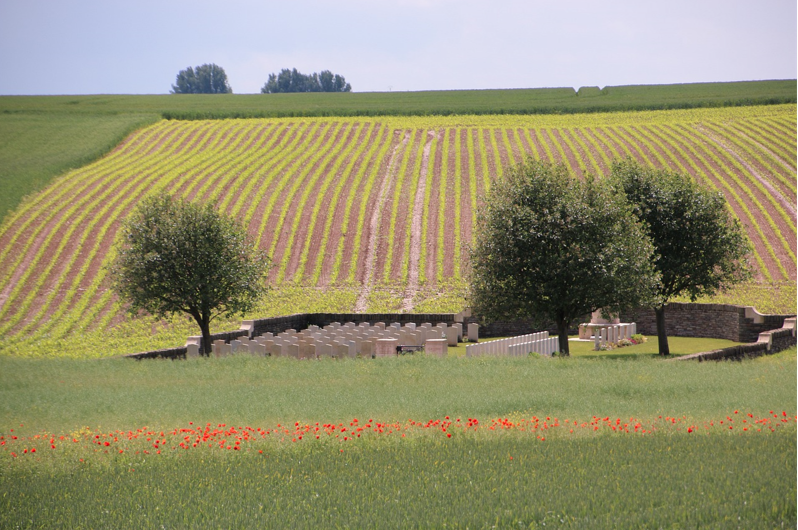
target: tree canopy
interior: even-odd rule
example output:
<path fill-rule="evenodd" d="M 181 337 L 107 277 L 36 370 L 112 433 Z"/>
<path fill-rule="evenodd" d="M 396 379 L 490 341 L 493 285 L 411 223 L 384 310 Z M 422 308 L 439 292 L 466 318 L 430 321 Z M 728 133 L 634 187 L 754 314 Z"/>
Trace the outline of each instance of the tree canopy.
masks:
<path fill-rule="evenodd" d="M 545 163 L 530 158 L 505 172 L 504 177 L 493 183 L 478 213 L 475 244 L 470 254 L 470 296 L 473 309 L 488 320 L 529 318 L 541 324 L 557 323 L 560 354 L 569 355 L 568 330 L 576 319 L 599 309 L 613 313 L 650 302 L 658 277 L 653 265 L 653 246 L 622 194 L 615 192 L 608 181 L 589 179 L 582 181 L 570 174 L 564 166 Z"/>
<path fill-rule="evenodd" d="M 661 277 L 654 306 L 657 320 L 659 353 L 663 355 L 669 354 L 665 324 L 664 305 L 672 298 L 678 295 L 688 296 L 693 301 L 702 296 L 714 294 L 720 290 L 750 277 L 748 259 L 750 244 L 739 222 L 732 215 L 721 192 L 703 188 L 687 175 L 644 167 L 632 160 L 628 159 L 613 164 L 611 172 L 616 185 L 623 191 L 631 204 L 633 213 L 646 227 L 646 232 L 654 244 L 656 255 L 655 266 Z"/>
<path fill-rule="evenodd" d="M 295 68 L 291 70 L 287 69 L 281 70 L 279 74 L 270 74 L 267 81 L 261 89 L 262 93 L 319 92 L 351 92 L 351 85 L 347 83 L 344 77 L 327 70 L 317 73 L 306 75 L 299 72 Z"/>
<path fill-rule="evenodd" d="M 123 222 L 117 257 L 111 269 L 113 288 L 134 314 L 143 310 L 157 317 L 167 317 L 177 313 L 186 313 L 192 316 L 200 328 L 203 339 L 203 349 L 206 355 L 211 351 L 210 322 L 218 316 L 228 317 L 251 310 L 266 290 L 266 277 L 270 264 L 268 257 L 249 241 L 245 229 L 233 219 L 218 212 L 209 205 L 198 205 L 161 194 L 146 199 L 134 213 Z"/>
<path fill-rule="evenodd" d="M 223 68 L 215 64 L 204 64 L 195 68 L 189 67 L 179 72 L 176 80 L 176 84 L 172 85 L 172 93 L 179 94 L 207 94 L 232 93 L 232 90 L 228 82 L 226 74 Z"/>

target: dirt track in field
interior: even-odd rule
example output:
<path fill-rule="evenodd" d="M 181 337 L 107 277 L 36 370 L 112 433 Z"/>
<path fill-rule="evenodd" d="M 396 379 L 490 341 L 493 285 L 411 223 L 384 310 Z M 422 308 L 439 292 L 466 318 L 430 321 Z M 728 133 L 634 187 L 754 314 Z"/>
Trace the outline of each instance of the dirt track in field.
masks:
<path fill-rule="evenodd" d="M 377 248 L 379 241 L 379 223 L 386 200 L 387 192 L 394 177 L 397 154 L 401 148 L 406 147 L 410 139 L 410 132 L 406 131 L 401 141 L 392 149 L 386 170 L 380 179 L 380 185 L 376 203 L 372 209 L 369 221 L 369 228 L 366 247 L 367 251 L 361 282 L 362 287 L 354 308 L 354 312 L 365 312 L 368 308 L 368 299 L 371 292 L 372 281 L 374 274 Z"/>
<path fill-rule="evenodd" d="M 408 280 L 401 307 L 403 312 L 411 312 L 413 308 L 413 301 L 419 287 L 419 269 L 421 260 L 423 219 L 426 212 L 424 201 L 429 169 L 429 159 L 433 140 L 437 139 L 437 134 L 433 131 L 428 131 L 425 145 L 423 151 L 419 177 L 413 207 L 412 219 L 410 229 Z"/>

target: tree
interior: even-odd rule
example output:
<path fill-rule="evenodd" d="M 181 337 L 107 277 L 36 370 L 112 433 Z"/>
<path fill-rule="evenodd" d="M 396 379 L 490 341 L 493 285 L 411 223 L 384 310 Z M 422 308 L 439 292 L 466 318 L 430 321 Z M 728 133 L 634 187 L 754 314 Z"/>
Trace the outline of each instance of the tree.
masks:
<path fill-rule="evenodd" d="M 248 240 L 246 232 L 235 220 L 216 211 L 209 205 L 198 205 L 161 194 L 146 199 L 134 213 L 123 222 L 121 245 L 111 271 L 114 289 L 122 300 L 129 302 L 129 310 L 134 313 L 143 310 L 161 319 L 181 312 L 191 315 L 201 329 L 203 349 L 206 355 L 211 351 L 210 322 L 218 316 L 228 317 L 251 310 L 266 290 L 266 277 L 270 264 L 269 259 Z"/>
<path fill-rule="evenodd" d="M 228 83 L 227 77 L 224 69 L 214 64 L 204 64 L 195 68 L 189 67 L 178 73 L 175 85 L 172 85 L 172 93 L 179 94 L 205 94 L 232 93 L 232 90 Z"/>
<path fill-rule="evenodd" d="M 262 93 L 319 92 L 351 92 L 351 85 L 345 81 L 344 77 L 325 70 L 320 73 L 314 73 L 309 75 L 305 75 L 299 72 L 295 68 L 291 70 L 287 69 L 281 70 L 279 74 L 270 74 L 267 81 L 261 89 Z"/>
<path fill-rule="evenodd" d="M 665 323 L 665 304 L 676 295 L 686 295 L 693 301 L 702 296 L 710 295 L 750 277 L 748 258 L 751 247 L 739 222 L 733 218 L 722 193 L 702 188 L 687 175 L 644 167 L 628 159 L 612 164 L 612 177 L 633 206 L 633 214 L 643 222 L 656 250 L 657 257 L 655 265 L 661 277 L 654 306 L 657 325 L 659 353 L 664 356 L 670 354 Z"/>
<path fill-rule="evenodd" d="M 478 213 L 475 245 L 470 254 L 470 296 L 473 309 L 488 320 L 529 318 L 540 324 L 556 322 L 561 355 L 569 355 L 568 330 L 576 319 L 599 309 L 613 313 L 649 301 L 657 278 L 652 262 L 653 247 L 623 196 L 613 191 L 607 182 L 590 179 L 582 181 L 569 174 L 565 167 L 530 159 L 506 171 L 504 178 L 494 182 Z"/>

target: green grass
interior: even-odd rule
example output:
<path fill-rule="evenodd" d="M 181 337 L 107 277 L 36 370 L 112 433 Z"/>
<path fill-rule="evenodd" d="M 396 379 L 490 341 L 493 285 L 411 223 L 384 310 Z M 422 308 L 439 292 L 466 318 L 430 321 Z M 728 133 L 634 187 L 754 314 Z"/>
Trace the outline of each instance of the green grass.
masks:
<path fill-rule="evenodd" d="M 133 130 L 153 123 L 159 119 L 159 115 L 136 112 L 120 114 L 78 114 L 34 112 L 30 113 L 0 114 L 0 220 L 20 203 L 23 198 L 44 188 L 54 176 L 85 165 L 97 159 L 109 151 Z"/>
<path fill-rule="evenodd" d="M 730 409 L 747 407 L 754 411 L 794 408 L 796 389 L 794 348 L 790 356 L 766 363 L 699 363 L 663 361 L 649 356 L 622 363 L 579 357 L 568 359 L 502 358 L 430 358 L 418 355 L 397 358 L 307 362 L 281 358 L 240 357 L 178 361 L 35 359 L 0 356 L 0 430 L 20 424 L 34 431 L 65 432 L 75 428 L 129 429 L 146 425 L 165 430 L 192 421 L 247 425 L 286 422 L 337 422 L 367 416 L 389 421 L 438 418 L 446 415 L 483 418 L 516 413 L 571 416 L 589 419 L 592 415 L 647 418 L 662 414 L 703 419 L 726 415 Z"/>
<path fill-rule="evenodd" d="M 0 527 L 226 527 L 518 527 L 763 527 L 796 525 L 795 348 L 777 355 L 751 361 L 719 363 L 672 363 L 644 357 L 627 363 L 589 359 L 440 359 L 417 356 L 390 359 L 309 362 L 247 357 L 169 361 L 27 359 L 0 357 L 0 509 Z M 211 446 L 180 448 L 184 433 L 204 433 Z M 368 425 L 361 438 L 343 441 L 341 426 Z M 479 419 L 479 429 L 460 426 L 469 418 Z M 321 423 L 320 439 L 311 435 L 316 421 Z M 239 439 L 241 451 L 219 449 L 230 446 Z M 414 426 L 407 419 L 435 423 Z M 308 435 L 295 442 L 297 431 Z"/>
<path fill-rule="evenodd" d="M 0 498 L 0 526 L 27 528 L 61 527 L 72 528 L 273 528 L 443 528 L 543 528 L 552 526 L 574 528 L 769 528 L 795 525 L 795 430 L 758 436 L 736 437 L 732 435 L 628 437 L 602 436 L 590 440 L 570 439 L 542 443 L 524 438 L 437 440 L 424 443 L 370 444 L 340 452 L 337 447 L 309 445 L 289 451 L 229 455 L 224 452 L 156 457 L 110 456 L 105 466 L 75 463 L 32 473 L 23 465 L 7 468 L 0 478 L 5 495 Z"/>

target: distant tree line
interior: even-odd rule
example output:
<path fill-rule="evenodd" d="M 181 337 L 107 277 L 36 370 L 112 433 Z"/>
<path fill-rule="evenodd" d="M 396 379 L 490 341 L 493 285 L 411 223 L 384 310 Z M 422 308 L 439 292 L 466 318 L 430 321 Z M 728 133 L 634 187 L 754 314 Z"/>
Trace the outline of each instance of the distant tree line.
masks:
<path fill-rule="evenodd" d="M 320 92 L 351 92 L 351 85 L 347 83 L 344 77 L 327 70 L 317 73 L 306 75 L 299 72 L 295 69 L 282 69 L 279 74 L 270 74 L 268 80 L 261 89 L 261 93 Z M 226 74 L 223 68 L 215 64 L 204 64 L 193 68 L 189 67 L 180 71 L 177 76 L 176 83 L 172 85 L 172 94 L 205 94 L 232 93 L 233 91 L 228 82 Z"/>
<path fill-rule="evenodd" d="M 309 75 L 302 74 L 295 68 L 291 70 L 287 69 L 282 69 L 279 74 L 270 74 L 268 80 L 260 91 L 264 93 L 316 92 L 351 92 L 351 86 L 342 75 L 334 74 L 330 70 L 325 70 L 320 73 L 313 73 Z"/>

